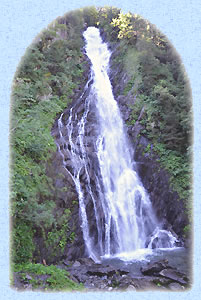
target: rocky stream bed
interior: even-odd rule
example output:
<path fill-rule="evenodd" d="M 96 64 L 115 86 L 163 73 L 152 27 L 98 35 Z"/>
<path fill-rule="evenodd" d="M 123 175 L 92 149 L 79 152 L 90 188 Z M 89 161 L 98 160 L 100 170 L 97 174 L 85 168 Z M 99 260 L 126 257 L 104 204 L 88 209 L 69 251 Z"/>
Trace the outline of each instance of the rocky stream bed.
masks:
<path fill-rule="evenodd" d="M 75 261 L 64 260 L 56 266 L 59 268 L 69 272 L 69 278 L 77 283 L 82 283 L 84 288 L 83 291 L 144 291 L 149 290 L 184 291 L 190 288 L 191 284 L 190 263 L 188 259 L 189 255 L 189 251 L 183 248 L 177 248 L 173 250 L 157 250 L 146 256 L 145 259 L 138 260 L 126 261 L 117 257 L 109 258 L 103 258 L 100 264 L 95 263 L 89 258 L 80 258 Z M 14 275 L 14 286 L 18 289 L 34 290 L 31 282 L 32 279 L 38 280 L 43 284 L 39 286 L 42 291 L 48 288 L 47 280 L 49 275 L 35 275 L 27 273 L 23 280 L 20 276 L 20 272 L 16 272 Z"/>

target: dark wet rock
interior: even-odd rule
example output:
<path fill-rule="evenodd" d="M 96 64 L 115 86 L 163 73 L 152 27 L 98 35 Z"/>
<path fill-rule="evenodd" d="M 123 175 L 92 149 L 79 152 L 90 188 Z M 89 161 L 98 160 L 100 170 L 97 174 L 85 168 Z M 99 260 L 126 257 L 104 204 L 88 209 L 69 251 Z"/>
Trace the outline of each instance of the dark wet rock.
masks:
<path fill-rule="evenodd" d="M 47 280 L 50 276 L 51 275 L 43 274 L 38 275 L 36 274 L 26 274 L 26 276 L 24 276 L 24 272 L 14 272 L 13 275 L 13 286 L 19 290 L 24 290 L 24 289 L 28 290 L 32 290 L 34 287 L 31 281 L 33 280 L 39 282 L 40 282 L 40 289 L 45 289 L 43 288 L 47 287 Z"/>
<path fill-rule="evenodd" d="M 174 282 L 178 283 L 178 278 L 174 277 L 173 279 L 173 274 L 175 274 L 175 270 L 171 274 L 171 279 L 168 273 L 168 277 L 159 274 L 165 270 L 174 270 L 170 267 L 167 269 L 169 263 L 165 260 L 160 262 L 152 264 L 149 268 L 149 272 L 147 267 L 142 270 L 147 274 L 143 276 L 133 275 L 129 270 L 125 270 L 125 268 L 118 268 L 110 265 L 104 266 L 87 261 L 87 259 L 83 258 L 80 260 L 85 263 L 78 267 L 65 268 L 70 274 L 70 278 L 74 280 L 79 283 L 83 282 L 85 288 L 94 290 L 115 290 L 119 291 L 136 290 L 145 290 L 164 289 L 168 289 L 170 284 Z M 86 264 L 89 263 L 89 265 Z"/>
<path fill-rule="evenodd" d="M 106 267 L 97 267 L 99 268 L 94 267 L 90 268 L 87 272 L 87 274 L 95 276 L 103 277 L 104 276 L 110 277 L 116 274 L 122 275 L 130 273 L 129 272 L 124 270 L 118 269 L 116 269 L 110 266 Z"/>
<path fill-rule="evenodd" d="M 133 285 L 129 285 L 126 290 L 129 291 L 137 291 L 135 287 Z"/>
<path fill-rule="evenodd" d="M 183 246 L 182 237 L 183 232 L 183 228 L 188 224 L 188 218 L 185 213 L 185 209 L 183 201 L 179 201 L 179 197 L 177 193 L 173 191 L 170 185 L 170 177 L 168 173 L 160 164 L 157 157 L 153 151 L 153 146 L 145 136 L 139 135 L 143 127 L 133 127 L 129 133 L 131 138 L 136 137 L 134 141 L 135 147 L 135 151 L 134 158 L 137 163 L 137 171 L 141 179 L 144 186 L 148 192 L 155 211 L 158 218 L 162 223 L 165 218 L 167 224 L 172 227 L 172 230 L 177 234 L 180 239 L 180 244 L 177 246 Z M 150 145 L 150 150 L 146 151 L 148 145 Z"/>
<path fill-rule="evenodd" d="M 75 261 L 72 266 L 73 267 L 77 267 L 81 266 L 81 263 L 79 261 Z"/>
<path fill-rule="evenodd" d="M 114 275 L 121 277 L 121 276 L 129 273 L 130 272 L 123 269 L 119 269 L 115 268 L 112 266 L 104 266 L 104 267 L 100 264 L 91 264 L 91 261 L 89 265 L 83 264 L 85 265 L 76 266 L 75 268 L 74 263 L 70 268 L 66 268 L 66 270 L 81 281 L 83 277 L 87 276 L 90 277 L 90 276 L 95 277 L 101 277 L 102 279 L 112 277 L 114 277 Z"/>
<path fill-rule="evenodd" d="M 164 269 L 171 268 L 168 264 L 168 261 L 167 260 L 163 260 L 161 261 L 155 262 L 151 264 L 149 264 L 146 266 L 141 268 L 141 270 L 142 274 L 147 275 L 152 275 L 150 276 L 158 274 L 160 274 L 158 273 Z"/>
<path fill-rule="evenodd" d="M 157 285 L 169 287 L 170 283 L 179 283 L 179 284 L 187 286 L 189 282 L 189 280 L 185 274 L 181 272 L 169 265 L 167 260 L 162 260 L 164 261 L 158 261 L 141 268 L 142 275 L 151 276 L 153 277 L 153 282 Z"/>
<path fill-rule="evenodd" d="M 158 228 L 157 228 L 148 236 L 146 241 L 145 243 L 145 247 L 148 247 L 153 249 L 158 248 L 171 248 L 173 243 L 173 237 L 175 238 L 174 245 L 175 245 L 177 241 L 179 242 L 178 237 L 171 228 L 170 226 L 166 226 L 165 224 L 161 226 L 163 226 L 163 230 L 158 230 Z"/>
<path fill-rule="evenodd" d="M 35 275 L 34 278 L 45 283 L 46 281 L 50 276 L 51 275 L 45 274 L 41 274 L 39 275 Z"/>
<path fill-rule="evenodd" d="M 20 289 L 24 288 L 24 285 L 21 279 L 20 274 L 19 272 L 14 272 L 13 275 L 13 284 L 15 288 Z"/>
<path fill-rule="evenodd" d="M 153 278 L 151 277 L 146 276 L 144 277 L 131 278 L 128 282 L 128 279 L 127 282 L 128 284 L 126 288 L 128 288 L 129 285 L 133 285 L 136 289 L 137 290 L 152 290 L 156 288 L 156 286 L 153 281 Z"/>
<path fill-rule="evenodd" d="M 88 276 L 86 275 L 87 269 L 78 267 L 73 267 L 75 268 L 69 267 L 71 268 L 66 268 L 66 269 L 70 274 L 72 276 L 79 282 L 85 282 L 87 280 Z"/>
<path fill-rule="evenodd" d="M 76 260 L 78 261 L 83 265 L 85 265 L 90 266 L 95 264 L 93 260 L 90 258 L 80 258 Z"/>
<path fill-rule="evenodd" d="M 96 291 L 133 291 L 140 290 L 138 291 L 155 290 L 182 290 L 187 288 L 188 281 L 185 275 L 169 265 L 167 260 L 163 260 L 156 262 L 150 263 L 140 268 L 143 273 L 134 271 L 136 265 L 130 268 L 130 264 L 123 264 L 119 265 L 110 263 L 106 264 L 100 264 L 94 263 L 92 259 L 83 257 L 74 261 L 64 260 L 56 266 L 67 271 L 68 271 L 70 279 L 77 283 L 82 283 L 87 290 Z M 40 286 L 43 290 L 47 285 L 47 280 L 50 275 L 33 275 L 27 273 L 25 279 L 20 276 L 20 272 L 14 274 L 15 286 L 21 289 L 32 289 L 31 282 L 30 283 L 31 278 L 41 282 Z"/>
<path fill-rule="evenodd" d="M 65 268 L 70 274 L 71 277 L 76 279 L 76 282 L 83 283 L 86 288 L 93 289 L 106 289 L 107 291 L 108 287 L 110 287 L 120 289 L 125 289 L 131 284 L 133 284 L 133 279 L 132 277 L 128 275 L 130 271 L 123 269 L 125 268 L 116 268 L 110 265 L 104 266 L 100 264 L 95 264 L 90 261 L 88 261 L 84 258 L 83 257 L 82 262 L 90 263 L 88 265 L 84 264 L 79 267 L 75 267 Z"/>
<path fill-rule="evenodd" d="M 28 273 L 26 276 L 26 279 L 31 280 L 32 280 L 32 278 Z"/>
<path fill-rule="evenodd" d="M 69 260 L 66 259 L 61 262 L 64 264 L 64 265 L 69 267 L 72 266 L 73 262 Z"/>
<path fill-rule="evenodd" d="M 175 291 L 179 291 L 184 290 L 184 286 L 183 286 L 178 283 L 174 282 L 175 283 L 170 283 L 168 287 L 169 287 L 170 290 Z"/>
<path fill-rule="evenodd" d="M 157 276 L 153 276 L 152 278 L 152 282 L 158 286 L 164 286 L 166 287 L 173 281 L 169 279 L 164 277 Z"/>
<path fill-rule="evenodd" d="M 181 284 L 186 285 L 188 282 L 188 280 L 185 274 L 182 273 L 177 271 L 178 270 L 172 269 L 163 269 L 163 270 L 159 272 L 159 276 L 160 275 L 167 278 L 177 282 Z"/>
<path fill-rule="evenodd" d="M 32 290 L 32 286 L 33 288 L 32 284 L 27 283 L 25 284 L 24 285 L 24 289 L 28 290 Z"/>

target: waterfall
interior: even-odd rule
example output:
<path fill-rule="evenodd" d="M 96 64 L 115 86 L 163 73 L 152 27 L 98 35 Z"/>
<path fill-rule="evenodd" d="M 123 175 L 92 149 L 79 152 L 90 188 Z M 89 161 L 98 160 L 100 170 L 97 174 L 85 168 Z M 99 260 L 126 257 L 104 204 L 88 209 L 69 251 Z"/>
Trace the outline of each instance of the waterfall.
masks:
<path fill-rule="evenodd" d="M 90 26 L 84 33 L 86 53 L 91 62 L 91 76 L 79 100 L 80 106 L 84 100 L 83 113 L 78 112 L 78 108 L 75 104 L 70 110 L 68 120 L 65 125 L 62 114 L 58 121 L 59 137 L 58 150 L 61 155 L 64 167 L 73 180 L 79 199 L 81 225 L 87 253 L 96 262 L 100 256 L 110 256 L 145 248 L 170 247 L 175 246 L 176 238 L 171 233 L 163 229 L 156 217 L 148 194 L 141 182 L 135 169 L 135 163 L 133 159 L 133 153 L 129 143 L 119 109 L 113 95 L 112 88 L 108 74 L 109 68 L 110 52 L 100 36 L 99 29 Z"/>

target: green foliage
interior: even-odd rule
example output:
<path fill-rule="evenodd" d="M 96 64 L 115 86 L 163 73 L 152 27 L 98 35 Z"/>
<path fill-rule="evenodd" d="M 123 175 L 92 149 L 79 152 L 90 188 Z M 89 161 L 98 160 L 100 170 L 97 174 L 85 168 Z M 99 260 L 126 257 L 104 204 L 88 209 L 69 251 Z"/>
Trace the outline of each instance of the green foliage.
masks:
<path fill-rule="evenodd" d="M 71 213 L 70 209 L 65 209 L 62 215 L 58 214 L 57 216 L 56 214 L 56 220 L 57 220 L 52 228 L 48 232 L 46 237 L 45 238 L 45 246 L 48 250 L 48 256 L 49 258 L 61 255 L 63 253 L 67 243 L 71 243 L 74 241 L 75 237 L 75 232 L 71 232 L 69 225 L 70 213 Z"/>
<path fill-rule="evenodd" d="M 121 12 L 119 12 L 118 16 L 114 17 L 111 22 L 111 26 L 117 29 L 118 31 L 118 39 L 124 39 L 126 40 L 128 44 L 135 45 L 137 41 L 142 40 L 146 41 L 147 42 L 151 42 L 156 46 L 162 48 L 166 46 L 167 42 L 164 36 L 158 31 L 156 29 L 154 26 L 137 14 L 133 14 L 129 13 L 124 14 Z"/>
<path fill-rule="evenodd" d="M 12 254 L 13 260 L 17 263 L 21 262 L 25 262 L 31 259 L 32 259 L 33 252 L 35 248 L 35 246 L 33 242 L 33 237 L 34 233 L 32 227 L 31 229 L 30 225 L 25 223 L 20 220 L 16 220 L 14 226 L 13 225 L 12 238 L 12 242 L 13 240 L 12 247 Z"/>
<path fill-rule="evenodd" d="M 151 144 L 148 144 L 146 148 L 145 147 L 145 152 L 148 153 L 151 151 Z"/>
<path fill-rule="evenodd" d="M 190 224 L 189 224 L 185 226 L 183 230 L 184 234 L 184 237 L 188 237 L 191 232 L 192 229 Z"/>
<path fill-rule="evenodd" d="M 46 289 L 47 290 L 53 290 L 58 291 L 62 290 L 69 291 L 81 291 L 84 287 L 80 284 L 78 284 L 69 279 L 69 273 L 66 271 L 62 269 L 57 268 L 57 267 L 52 265 L 48 266 L 45 266 L 41 264 L 35 264 L 29 263 L 27 264 L 20 264 L 14 265 L 14 272 L 20 272 L 22 282 L 23 281 L 27 281 L 32 285 L 34 289 L 39 289 L 44 286 L 44 282 L 36 275 L 48 275 L 45 283 Z M 30 277 L 31 274 L 32 279 L 28 280 L 27 279 L 26 277 L 28 272 Z"/>
<path fill-rule="evenodd" d="M 135 105 L 130 105 L 131 110 L 132 109 L 130 117 L 128 123 L 127 121 L 127 125 L 134 125 L 138 119 L 140 120 L 141 111 L 142 113 L 144 109 L 144 102 L 142 101 L 142 97 L 139 96 L 136 100 L 134 104 Z"/>
<path fill-rule="evenodd" d="M 124 90 L 125 94 L 133 89 L 133 85 L 138 88 L 133 93 L 139 93 L 133 106 L 130 118 L 127 124 L 134 125 L 137 119 L 144 128 L 140 133 L 146 135 L 152 142 L 156 151 L 160 158 L 160 162 L 168 171 L 171 176 L 171 184 L 173 188 L 179 195 L 181 199 L 186 199 L 186 207 L 191 197 L 190 182 L 191 175 L 190 160 L 186 153 L 189 146 L 191 131 L 191 112 L 190 93 L 188 89 L 188 84 L 182 69 L 177 59 L 177 71 L 172 72 L 172 64 L 169 62 L 165 64 L 160 62 L 159 57 L 159 51 L 155 52 L 154 47 L 143 43 L 138 44 L 133 52 L 134 62 L 129 65 L 124 63 L 124 68 L 131 77 L 133 66 L 133 75 Z M 133 60 L 128 57 L 132 57 L 129 49 L 125 56 L 124 62 Z M 134 74 L 142 79 L 137 81 Z M 177 79 L 176 81 L 173 74 L 177 74 Z M 134 55 L 135 51 L 139 54 Z M 143 50 L 140 53 L 138 49 Z M 162 49 L 162 57 L 164 51 Z M 180 82 L 177 81 L 180 77 Z M 152 51 L 147 50 L 152 49 Z"/>
<path fill-rule="evenodd" d="M 97 26 L 102 29 L 104 30 L 104 31 L 107 35 L 107 39 L 111 41 L 112 43 L 115 39 L 116 40 L 118 33 L 115 28 L 112 27 L 110 23 L 111 23 L 113 18 L 117 17 L 120 12 L 121 11 L 117 8 L 115 7 L 106 6 L 98 8 L 98 19 Z"/>
<path fill-rule="evenodd" d="M 152 25 L 147 20 L 143 20 L 140 16 L 129 13 L 125 14 L 121 12 L 111 20 L 111 26 L 117 31 L 118 47 L 118 57 L 113 59 L 113 67 L 123 65 L 123 72 L 127 74 L 128 79 L 123 91 L 124 96 L 128 94 L 135 99 L 130 107 L 132 109 L 127 125 L 134 125 L 137 120 L 142 127 L 140 134 L 146 136 L 152 144 L 155 152 L 159 158 L 160 164 L 169 172 L 172 189 L 178 193 L 180 198 L 185 201 L 186 209 L 190 218 L 191 212 L 191 191 L 190 187 L 191 183 L 191 161 L 188 149 L 191 141 L 192 129 L 192 118 L 191 93 L 185 72 L 180 60 L 174 49 L 163 35 Z M 151 150 L 146 148 L 143 153 L 149 152 Z"/>
<path fill-rule="evenodd" d="M 124 57 L 123 58 L 124 68 L 129 78 L 128 82 L 127 80 L 127 85 L 125 86 L 123 94 L 126 95 L 130 92 L 131 94 L 135 96 L 138 91 L 138 89 L 142 82 L 142 79 L 141 74 L 139 70 L 139 58 L 140 54 L 137 50 L 136 48 L 130 47 L 126 47 L 126 53 Z"/>
<path fill-rule="evenodd" d="M 130 77 L 135 75 L 136 77 L 136 73 L 138 72 L 138 62 L 140 54 L 137 50 L 136 48 L 131 47 L 127 47 L 126 56 L 125 54 L 124 63 L 125 69 L 129 76 Z"/>
<path fill-rule="evenodd" d="M 51 161 L 52 156 L 56 149 L 53 137 L 51 135 L 51 130 L 56 116 L 66 108 L 72 100 L 73 91 L 83 80 L 84 60 L 81 52 L 81 48 L 83 44 L 81 34 L 84 24 L 84 19 L 72 13 L 67 15 L 65 19 L 60 18 L 46 29 L 42 33 L 28 49 L 15 75 L 12 92 L 10 137 L 11 155 L 11 160 L 10 167 L 12 171 L 10 178 L 11 213 L 13 220 L 13 232 L 12 236 L 13 252 L 12 259 L 18 263 L 27 261 L 33 259 L 35 249 L 34 242 L 35 235 L 39 235 L 43 242 L 48 247 L 54 251 L 57 246 L 61 251 L 55 251 L 56 255 L 62 252 L 67 242 L 72 242 L 72 236 L 67 239 L 68 223 L 67 212 L 63 212 L 62 225 L 58 219 L 62 216 L 55 214 L 55 189 L 52 184 L 52 178 L 47 175 L 47 168 Z M 50 247 L 50 240 L 53 242 Z M 74 232 L 69 232 L 69 235 Z"/>
<path fill-rule="evenodd" d="M 86 7 L 82 9 L 83 16 L 85 23 L 86 21 L 87 27 L 90 26 L 95 26 L 97 24 L 98 20 L 98 12 L 96 8 L 97 7 L 92 6 Z"/>
<path fill-rule="evenodd" d="M 133 16 L 129 13 L 123 14 L 124 13 L 119 13 L 118 18 L 113 18 L 111 25 L 115 27 L 118 27 L 119 31 L 118 36 L 119 39 L 126 38 L 130 39 L 133 34 L 133 26 L 131 24 L 131 18 Z"/>
<path fill-rule="evenodd" d="M 55 205 L 51 198 L 46 201 L 45 200 L 51 196 L 51 179 L 46 176 L 46 162 L 51 156 L 56 149 L 53 139 L 50 133 L 54 118 L 55 118 L 57 113 L 61 111 L 66 105 L 56 97 L 52 97 L 51 101 L 49 100 L 41 102 L 31 109 L 23 110 L 13 114 L 13 119 L 12 121 L 15 125 L 11 139 L 11 146 L 12 160 L 11 164 L 12 168 L 11 187 L 12 209 L 12 213 L 14 217 L 21 217 L 24 219 L 37 226 L 47 228 L 51 226 L 54 221 L 54 218 L 52 214 Z M 43 203 L 40 202 L 43 198 Z M 15 99 L 17 102 L 17 95 Z"/>
<path fill-rule="evenodd" d="M 126 40 L 128 44 L 130 44 L 134 45 L 138 39 L 143 39 L 147 40 L 151 39 L 150 34 L 150 24 L 140 16 L 136 14 L 132 15 L 129 11 L 129 13 L 123 14 L 121 11 L 118 16 L 118 17 L 112 19 L 111 26 L 118 29 L 118 38 L 120 39 L 124 39 Z"/>
<path fill-rule="evenodd" d="M 190 187 L 191 181 L 191 169 L 189 169 L 189 163 L 188 159 L 190 159 L 186 156 L 183 156 L 179 153 L 175 151 L 168 150 L 166 149 L 164 144 L 154 144 L 154 149 L 159 156 L 160 158 L 159 160 L 161 164 L 171 175 L 170 182 L 172 186 L 173 190 L 177 191 L 181 199 L 184 199 L 189 201 L 191 198 L 191 191 Z"/>

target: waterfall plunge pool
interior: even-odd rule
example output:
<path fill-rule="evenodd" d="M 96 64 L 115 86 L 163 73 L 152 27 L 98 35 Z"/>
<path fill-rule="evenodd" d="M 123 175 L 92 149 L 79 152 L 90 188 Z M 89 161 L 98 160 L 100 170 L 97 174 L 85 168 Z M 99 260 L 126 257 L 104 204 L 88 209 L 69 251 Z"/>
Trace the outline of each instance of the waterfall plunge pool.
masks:
<path fill-rule="evenodd" d="M 132 275 L 137 276 L 141 276 L 141 267 L 148 265 L 149 263 L 153 263 L 158 262 L 163 260 L 167 260 L 170 266 L 177 269 L 178 271 L 186 274 L 190 274 L 191 270 L 191 263 L 189 257 L 191 257 L 189 252 L 190 250 L 186 248 L 182 247 L 176 247 L 172 248 L 165 248 L 147 249 L 149 248 L 143 249 L 139 249 L 135 251 L 129 252 L 120 253 L 113 256 L 108 256 L 106 255 L 101 257 L 101 264 L 106 265 L 112 265 L 119 268 L 122 267 L 126 268 Z"/>

